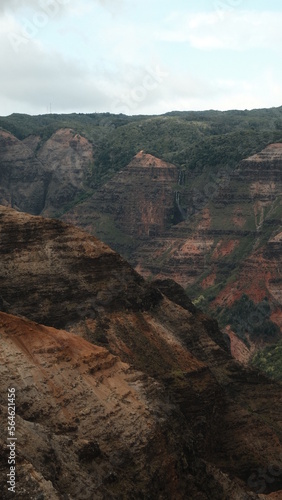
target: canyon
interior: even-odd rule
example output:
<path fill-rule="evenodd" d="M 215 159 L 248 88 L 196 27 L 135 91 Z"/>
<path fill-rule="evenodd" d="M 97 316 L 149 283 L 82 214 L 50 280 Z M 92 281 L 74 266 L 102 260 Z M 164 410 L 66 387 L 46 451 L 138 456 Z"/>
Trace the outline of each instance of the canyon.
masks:
<path fill-rule="evenodd" d="M 186 173 L 186 185 L 181 185 L 182 175 L 166 163 L 141 152 L 135 156 L 131 163 L 87 200 L 66 213 L 62 219 L 73 223 L 100 237 L 114 248 L 125 254 L 133 266 L 147 279 L 171 278 L 183 286 L 200 307 L 209 308 L 210 313 L 229 308 L 245 294 L 257 305 L 267 298 L 271 308 L 271 319 L 281 329 L 282 313 L 281 278 L 281 243 L 282 143 L 270 145 L 260 153 L 242 161 L 234 170 L 226 171 L 216 176 L 199 191 L 193 187 L 194 175 L 190 182 Z M 163 167 L 148 169 L 148 163 L 161 165 Z M 166 198 L 163 203 L 162 192 Z"/>
<path fill-rule="evenodd" d="M 121 169 L 95 184 L 99 168 L 99 141 L 92 142 L 73 129 L 61 127 L 45 139 L 33 134 L 20 140 L 5 130 L 0 131 L 0 203 L 35 215 L 52 216 L 77 226 L 98 237 L 126 258 L 134 268 L 148 280 L 171 278 L 182 286 L 197 305 L 217 318 L 225 332 L 231 332 L 231 341 L 236 340 L 228 323 L 221 321 L 223 311 L 230 308 L 245 294 L 258 305 L 267 299 L 271 308 L 270 320 L 281 330 L 281 225 L 282 143 L 272 143 L 262 150 L 241 161 L 234 167 L 206 168 L 202 171 L 184 169 L 141 150 Z M 98 127 L 104 132 L 119 133 L 114 128 Z M 249 359 L 254 351 L 252 342 Z"/>
<path fill-rule="evenodd" d="M 262 150 L 241 161 L 234 168 L 226 167 L 214 171 L 210 168 L 201 173 L 193 170 L 187 171 L 142 150 L 137 153 L 127 165 L 100 184 L 95 185 L 95 171 L 99 144 L 91 142 L 73 129 L 66 128 L 57 130 L 46 139 L 34 134 L 20 140 L 5 130 L 0 131 L 0 203 L 35 215 L 54 216 L 79 227 L 98 237 L 122 255 L 147 279 L 170 278 L 182 285 L 197 304 L 220 320 L 221 311 L 229 308 L 245 294 L 258 305 L 266 298 L 271 306 L 271 321 L 281 329 L 281 223 L 282 143 L 272 143 Z M 112 131 L 110 127 L 102 127 L 103 132 Z"/>
<path fill-rule="evenodd" d="M 16 389 L 17 471 L 17 498 L 22 499 L 161 499 L 236 500 L 282 498 L 282 471 L 281 418 L 282 402 L 280 356 L 282 316 L 281 235 L 282 141 L 279 109 L 272 111 L 215 113 L 174 114 L 161 117 L 129 117 L 108 115 L 31 117 L 16 115 L 0 120 L 0 368 L 0 481 L 4 500 L 10 498 L 7 488 L 7 388 Z M 253 366 L 257 352 L 262 358 L 267 376 Z M 278 361 L 278 370 L 267 364 L 270 354 L 265 348 L 272 349 Z M 269 113 L 269 121 L 262 120 Z"/>
<path fill-rule="evenodd" d="M 228 338 L 219 331 L 216 322 L 194 307 L 181 287 L 169 279 L 148 283 L 122 258 L 99 240 L 83 231 L 59 221 L 29 215 L 1 206 L 0 211 L 0 284 L 1 308 L 0 319 L 1 351 L 1 455 L 0 476 L 5 498 L 10 498 L 5 492 L 6 471 L 5 440 L 6 400 L 7 386 L 16 388 L 17 414 L 17 478 L 18 498 L 80 498 L 192 498 L 211 499 L 271 498 L 282 489 L 281 407 L 282 403 L 281 385 L 265 377 L 259 372 L 241 366 L 230 355 Z M 274 473 L 261 483 L 260 468 L 267 468 Z"/>

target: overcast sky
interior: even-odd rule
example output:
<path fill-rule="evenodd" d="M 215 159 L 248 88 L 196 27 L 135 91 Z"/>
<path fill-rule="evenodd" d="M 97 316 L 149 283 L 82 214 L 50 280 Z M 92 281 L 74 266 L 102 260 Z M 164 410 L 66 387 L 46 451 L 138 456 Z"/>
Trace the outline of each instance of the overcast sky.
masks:
<path fill-rule="evenodd" d="M 81 112 L 105 112 L 135 114 L 161 114 L 172 110 L 237 109 L 247 109 L 278 106 L 282 105 L 282 67 L 281 63 L 282 45 L 282 0 L 74 0 L 0 0 L 0 115 L 4 116 L 16 112 L 32 114 Z"/>

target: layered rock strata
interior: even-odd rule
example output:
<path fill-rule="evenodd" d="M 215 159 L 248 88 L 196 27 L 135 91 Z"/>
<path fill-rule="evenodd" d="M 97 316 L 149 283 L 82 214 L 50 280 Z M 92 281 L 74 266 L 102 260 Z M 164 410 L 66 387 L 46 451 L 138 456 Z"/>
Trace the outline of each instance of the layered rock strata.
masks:
<path fill-rule="evenodd" d="M 259 471 L 270 467 L 272 472 L 282 467 L 281 427 L 282 404 L 281 385 L 270 381 L 257 372 L 241 367 L 232 359 L 227 342 L 215 322 L 195 309 L 179 286 L 168 281 L 148 284 L 118 255 L 95 238 L 80 230 L 57 221 L 34 217 L 2 207 L 0 211 L 0 291 L 2 312 L 0 316 L 1 351 L 1 418 L 4 424 L 7 385 L 14 384 L 18 395 L 18 490 L 23 500 L 42 494 L 49 498 L 114 498 L 213 499 L 265 498 L 265 494 L 281 490 L 282 474 L 273 475 L 261 485 Z M 5 492 L 6 458 L 1 461 L 1 484 Z M 5 448 L 5 428 L 3 423 L 0 444 Z"/>
<path fill-rule="evenodd" d="M 23 141 L 19 140 L 10 133 L 0 130 L 0 203 L 35 215 L 40 214 L 51 215 L 64 211 L 65 206 L 72 203 L 80 196 L 90 191 L 85 184 L 93 158 L 93 148 L 90 142 L 77 133 L 70 129 L 59 129 L 48 140 L 42 141 L 39 136 L 30 136 Z"/>

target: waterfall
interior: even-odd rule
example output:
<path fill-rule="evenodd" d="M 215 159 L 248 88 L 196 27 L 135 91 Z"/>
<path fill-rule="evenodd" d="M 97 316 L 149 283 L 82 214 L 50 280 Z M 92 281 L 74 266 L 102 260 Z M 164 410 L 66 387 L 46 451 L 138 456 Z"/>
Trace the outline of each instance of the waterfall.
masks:
<path fill-rule="evenodd" d="M 181 208 L 180 199 L 180 193 L 179 191 L 175 191 L 175 203 L 177 207 L 180 214 L 181 214 L 182 220 L 185 220 L 186 218 L 186 214 L 182 207 Z"/>
<path fill-rule="evenodd" d="M 178 174 L 178 185 L 181 186 L 185 184 L 185 172 L 180 170 Z"/>

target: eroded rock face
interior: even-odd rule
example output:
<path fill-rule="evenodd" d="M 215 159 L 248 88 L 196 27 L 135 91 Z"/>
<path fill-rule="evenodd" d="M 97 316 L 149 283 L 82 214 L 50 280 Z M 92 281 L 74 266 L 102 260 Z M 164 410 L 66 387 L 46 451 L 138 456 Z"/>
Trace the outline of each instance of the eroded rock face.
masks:
<path fill-rule="evenodd" d="M 245 292 L 256 302 L 267 296 L 273 306 L 278 309 L 275 317 L 279 318 L 281 281 L 280 270 L 281 241 L 278 236 L 281 232 L 282 144 L 272 144 L 260 153 L 242 161 L 234 171 L 226 173 L 209 186 L 195 199 L 187 186 L 183 188 L 181 173 L 174 167 L 141 152 L 133 160 L 129 165 L 89 200 L 64 216 L 66 220 L 84 228 L 90 232 L 98 234 L 116 249 L 128 256 L 129 260 L 143 276 L 163 279 L 172 278 L 186 288 L 197 285 L 198 290 L 196 299 L 214 289 L 210 294 L 215 300 L 214 305 L 229 306 Z M 181 217 L 185 218 L 185 212 L 181 207 L 183 200 L 191 207 L 186 220 L 181 221 Z M 208 187 L 213 189 L 210 197 Z"/>
<path fill-rule="evenodd" d="M 175 269 L 175 277 L 177 282 L 182 277 L 182 284 L 189 284 L 194 281 L 191 272 L 191 266 L 187 265 L 187 270 L 185 274 L 185 264 L 193 263 L 196 279 L 207 269 L 213 270 L 211 266 L 220 267 L 229 256 L 229 261 L 234 254 L 234 263 L 238 264 L 239 255 L 236 262 L 236 255 L 243 240 L 249 240 L 255 246 L 256 241 L 260 242 L 261 237 L 268 234 L 271 239 L 278 231 L 281 224 L 282 163 L 282 144 L 272 144 L 260 153 L 242 161 L 234 172 L 230 172 L 228 177 L 214 184 L 214 193 L 212 197 L 206 196 L 206 205 L 192 217 L 174 227 L 162 237 L 148 243 L 144 252 L 146 256 L 151 255 L 148 267 L 152 268 L 155 274 L 159 266 L 161 275 L 172 275 Z M 145 271 L 146 266 L 142 259 L 142 247 L 138 248 L 138 262 Z M 162 259 L 163 254 L 167 255 Z"/>
<path fill-rule="evenodd" d="M 272 319 L 280 328 L 282 313 L 281 282 L 281 225 L 282 207 L 281 203 L 282 187 L 282 144 L 272 144 L 261 152 L 241 162 L 235 170 L 213 184 L 214 194 L 210 198 L 206 195 L 206 205 L 184 221 L 174 226 L 163 234 L 139 245 L 133 254 L 132 258 L 139 272 L 147 277 L 151 275 L 161 279 L 172 278 L 186 288 L 193 287 L 196 299 L 200 303 L 201 297 L 208 295 L 214 310 L 218 307 L 228 308 L 244 294 L 256 303 L 261 302 L 266 296 L 272 309 Z"/>
<path fill-rule="evenodd" d="M 89 141 L 77 133 L 70 129 L 61 129 L 52 135 L 50 139 L 45 142 L 38 152 L 38 159 L 51 170 L 52 174 L 51 181 L 48 187 L 47 197 L 43 213 L 46 216 L 54 214 L 55 211 L 59 212 L 66 204 L 74 201 L 81 194 L 85 192 L 86 188 L 85 183 L 86 177 L 89 171 L 89 166 L 93 159 L 93 148 Z"/>
<path fill-rule="evenodd" d="M 110 244 L 114 244 L 115 249 L 125 250 L 125 244 L 136 246 L 136 242 L 150 239 L 162 234 L 179 215 L 175 202 L 175 188 L 178 178 L 178 169 L 173 165 L 141 151 L 133 159 L 127 167 L 117 174 L 107 183 L 94 193 L 92 197 L 84 203 L 76 207 L 65 215 L 63 219 L 84 228 L 97 235 Z"/>
<path fill-rule="evenodd" d="M 130 310 L 146 310 L 159 301 L 162 294 L 144 283 L 143 279 L 117 254 L 97 239 L 88 235 L 81 230 L 66 225 L 60 221 L 38 217 L 30 218 L 28 214 L 18 213 L 15 218 L 15 212 L 0 207 L 1 237 L 0 244 L 3 266 L 1 274 L 1 295 L 10 306 L 10 311 L 22 314 L 32 319 L 58 327 L 65 325 L 67 320 L 72 321 L 80 317 L 86 306 L 93 309 L 93 316 L 97 308 L 106 306 L 116 308 L 121 306 Z M 19 265 L 17 273 L 13 271 L 15 265 Z M 30 260 L 30 251 L 33 255 L 33 261 Z M 13 286 L 8 285 L 12 278 Z M 26 292 L 29 297 L 26 301 Z"/>
<path fill-rule="evenodd" d="M 179 287 L 168 281 L 148 284 L 119 256 L 95 238 L 80 230 L 57 221 L 34 217 L 1 207 L 0 214 L 0 291 L 2 312 L 0 316 L 1 362 L 1 447 L 5 447 L 5 409 L 7 384 L 15 385 L 18 396 L 18 488 L 23 500 L 42 494 L 47 498 L 102 498 L 158 498 L 183 500 L 187 498 L 216 499 L 265 498 L 258 494 L 280 491 L 282 475 L 274 475 L 261 486 L 259 471 L 266 468 L 277 471 L 282 465 L 281 427 L 282 403 L 281 385 L 271 382 L 256 372 L 243 368 L 232 359 L 224 337 L 214 321 L 193 308 Z M 6 480 L 6 461 L 4 457 L 0 464 L 2 491 Z"/>
<path fill-rule="evenodd" d="M 50 176 L 49 172 L 45 170 L 44 165 L 35 156 L 32 150 L 8 132 L 0 131 L 0 202 L 5 205 L 34 214 L 40 213 L 43 209 L 45 204 L 46 194 L 50 180 Z"/>
<path fill-rule="evenodd" d="M 105 499 L 111 490 L 115 498 L 122 498 L 124 494 L 132 498 L 150 494 L 156 497 L 162 487 L 167 495 L 182 498 L 181 490 L 176 473 L 177 461 L 170 453 L 174 447 L 167 446 L 169 417 L 171 409 L 165 400 L 160 386 L 153 380 L 135 371 L 103 348 L 92 345 L 75 335 L 34 324 L 29 321 L 0 313 L 1 364 L 1 380 L 9 381 L 16 390 L 17 426 L 17 497 L 22 499 L 35 498 L 41 494 L 46 498 L 89 498 Z M 10 498 L 4 479 L 6 463 L 1 463 L 1 498 Z M 6 428 L 6 418 L 5 397 L 1 398 L 1 430 Z M 1 448 L 5 448 L 4 436 L 1 436 Z M 6 391 L 1 386 L 1 395 L 6 395 Z M 161 411 L 162 424 L 157 418 Z M 150 464 L 148 468 L 143 468 L 146 463 Z M 139 480 L 133 481 L 137 474 Z"/>
<path fill-rule="evenodd" d="M 93 152 L 92 145 L 84 138 L 70 129 L 61 129 L 54 133 L 46 142 L 42 142 L 38 136 L 31 136 L 23 141 L 18 140 L 12 134 L 0 130 L 0 203 L 35 215 L 39 214 L 52 215 L 63 210 L 66 204 L 74 202 L 79 196 L 86 193 L 85 180 L 89 171 L 89 166 L 93 159 Z"/>

